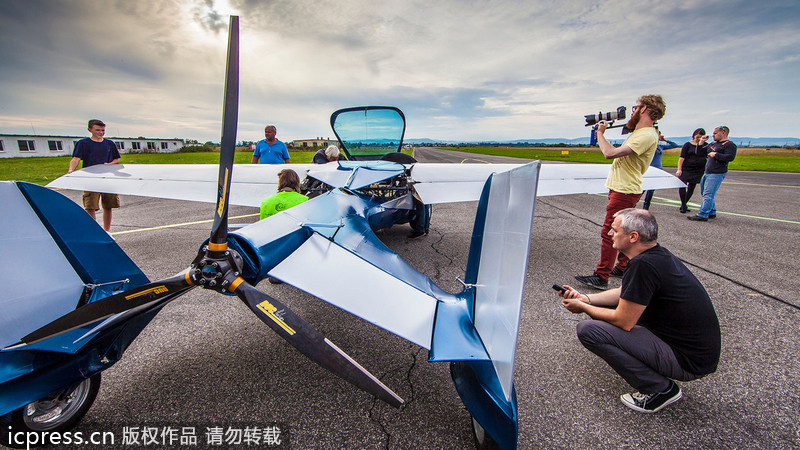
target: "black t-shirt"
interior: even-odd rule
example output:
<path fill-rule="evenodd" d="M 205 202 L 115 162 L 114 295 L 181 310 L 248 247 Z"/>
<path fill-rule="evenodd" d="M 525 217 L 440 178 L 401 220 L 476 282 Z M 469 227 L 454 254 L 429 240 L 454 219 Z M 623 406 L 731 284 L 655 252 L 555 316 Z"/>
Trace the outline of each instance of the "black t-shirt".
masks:
<path fill-rule="evenodd" d="M 621 298 L 646 306 L 637 324 L 645 327 L 669 345 L 673 350 L 682 368 L 695 375 L 704 375 L 715 371 L 719 361 L 721 342 L 719 323 L 712 303 L 703 286 L 680 260 L 659 244 L 630 260 L 622 281 Z"/>
<path fill-rule="evenodd" d="M 83 168 L 95 165 L 104 164 L 120 158 L 120 155 L 115 144 L 110 139 L 105 139 L 101 142 L 94 141 L 90 138 L 86 138 L 79 141 L 75 147 L 72 156 L 80 158 L 83 162 Z"/>

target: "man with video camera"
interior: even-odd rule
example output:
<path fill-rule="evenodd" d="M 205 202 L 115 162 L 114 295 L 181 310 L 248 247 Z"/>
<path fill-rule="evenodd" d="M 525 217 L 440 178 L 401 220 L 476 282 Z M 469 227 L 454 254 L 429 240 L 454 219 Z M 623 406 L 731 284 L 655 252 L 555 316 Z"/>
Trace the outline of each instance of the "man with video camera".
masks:
<path fill-rule="evenodd" d="M 605 219 L 601 232 L 601 253 L 600 260 L 592 275 L 583 276 L 577 275 L 575 279 L 591 287 L 598 289 L 607 289 L 610 275 L 621 276 L 627 266 L 628 258 L 614 248 L 609 232 L 616 212 L 634 207 L 641 197 L 643 190 L 643 176 L 652 161 L 658 141 L 658 133 L 654 127 L 655 122 L 664 116 L 666 107 L 663 98 L 659 95 L 645 95 L 639 98 L 625 127 L 633 130 L 621 146 L 615 147 L 605 138 L 604 133 L 608 126 L 604 120 L 597 124 L 596 136 L 598 145 L 605 158 L 614 160 L 605 185 L 609 190 Z"/>

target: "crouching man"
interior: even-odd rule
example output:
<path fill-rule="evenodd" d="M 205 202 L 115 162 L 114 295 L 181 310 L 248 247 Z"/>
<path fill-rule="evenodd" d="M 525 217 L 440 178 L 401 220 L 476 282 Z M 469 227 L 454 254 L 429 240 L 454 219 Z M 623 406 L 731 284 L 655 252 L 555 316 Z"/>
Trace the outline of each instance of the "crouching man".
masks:
<path fill-rule="evenodd" d="M 563 306 L 573 313 L 585 313 L 593 319 L 579 322 L 577 326 L 578 338 L 585 347 L 603 359 L 638 392 L 621 396 L 622 403 L 636 411 L 653 413 L 680 399 L 682 395 L 679 386 L 672 380 L 685 381 L 697 379 L 715 371 L 719 361 L 721 345 L 719 322 L 709 296 L 699 281 L 678 258 L 657 243 L 658 225 L 652 214 L 642 209 L 625 209 L 616 214 L 609 234 L 616 249 L 631 259 L 622 279 L 621 287 L 590 295 L 582 294 L 567 285 L 561 294 Z"/>

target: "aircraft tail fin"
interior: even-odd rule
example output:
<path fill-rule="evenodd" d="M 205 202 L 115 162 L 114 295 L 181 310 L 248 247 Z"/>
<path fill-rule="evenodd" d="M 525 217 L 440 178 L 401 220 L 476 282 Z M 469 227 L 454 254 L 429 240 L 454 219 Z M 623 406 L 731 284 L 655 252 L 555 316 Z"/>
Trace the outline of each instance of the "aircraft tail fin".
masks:
<path fill-rule="evenodd" d="M 454 310 L 459 307 L 440 304 L 435 325 L 431 359 L 456 361 L 451 364 L 451 374 L 462 400 L 474 419 L 502 448 L 515 448 L 517 433 L 516 397 L 513 378 L 524 284 L 526 276 L 532 225 L 540 165 L 537 161 L 514 169 L 492 175 L 485 184 L 476 215 L 466 272 L 464 298 L 460 314 Z M 454 322 L 468 339 L 453 339 Z M 482 352 L 460 343 L 476 341 L 482 344 Z"/>

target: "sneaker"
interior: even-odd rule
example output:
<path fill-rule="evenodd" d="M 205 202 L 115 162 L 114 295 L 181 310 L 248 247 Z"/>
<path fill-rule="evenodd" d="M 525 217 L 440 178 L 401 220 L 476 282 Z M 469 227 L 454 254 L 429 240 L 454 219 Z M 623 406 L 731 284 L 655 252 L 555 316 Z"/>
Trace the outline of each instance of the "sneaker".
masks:
<path fill-rule="evenodd" d="M 598 289 L 603 290 L 608 289 L 608 280 L 602 280 L 599 276 L 595 275 L 585 276 L 577 276 L 573 277 L 580 282 L 588 286 Z"/>
<path fill-rule="evenodd" d="M 631 394 L 625 394 L 621 396 L 621 401 L 630 408 L 640 412 L 649 413 L 654 413 L 662 409 L 668 405 L 677 401 L 682 398 L 682 393 L 678 385 L 672 380 L 670 386 L 666 392 L 650 394 L 642 394 L 638 392 Z"/>
<path fill-rule="evenodd" d="M 414 230 L 409 234 L 407 236 L 408 239 L 416 239 L 423 236 L 427 234 L 423 232 Z"/>
<path fill-rule="evenodd" d="M 708 219 L 714 219 L 718 216 L 716 214 L 712 214 L 708 216 Z"/>
<path fill-rule="evenodd" d="M 624 271 L 615 266 L 612 270 L 610 274 L 611 277 L 617 277 L 621 278 L 623 276 L 624 272 Z"/>
<path fill-rule="evenodd" d="M 687 216 L 687 219 L 693 221 L 708 221 L 708 218 L 702 217 L 695 215 L 691 215 L 693 216 Z"/>

